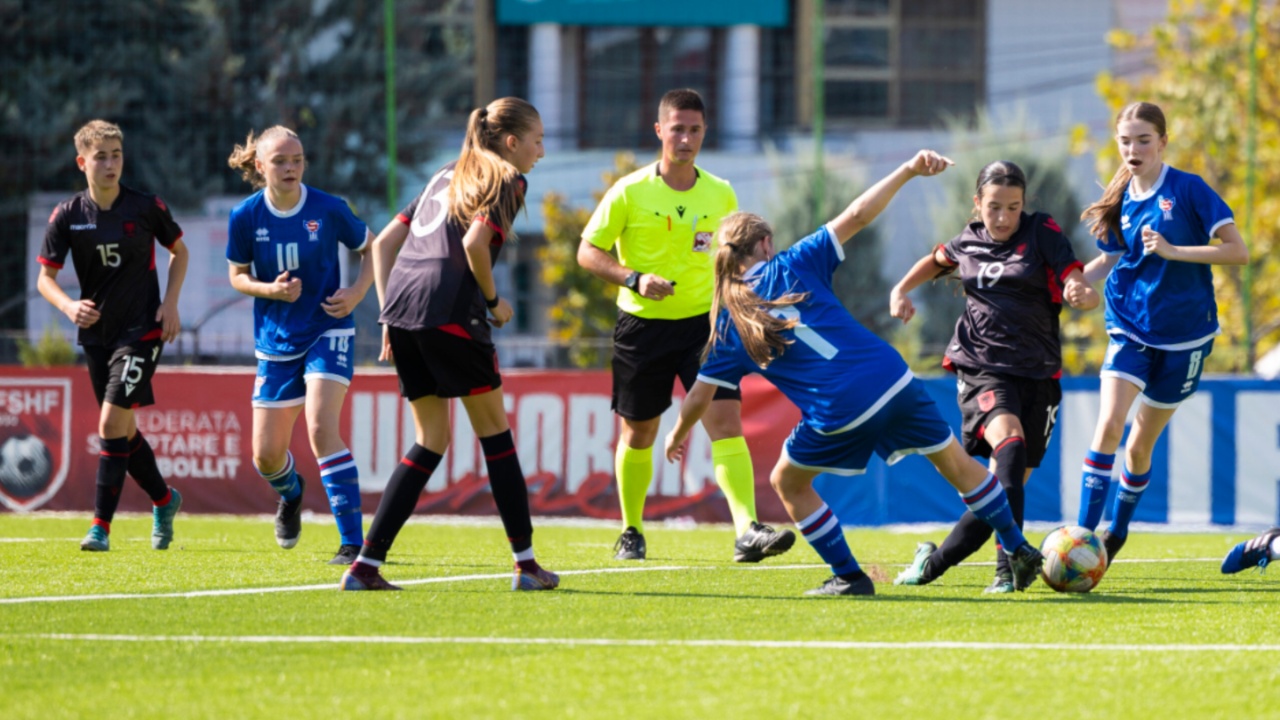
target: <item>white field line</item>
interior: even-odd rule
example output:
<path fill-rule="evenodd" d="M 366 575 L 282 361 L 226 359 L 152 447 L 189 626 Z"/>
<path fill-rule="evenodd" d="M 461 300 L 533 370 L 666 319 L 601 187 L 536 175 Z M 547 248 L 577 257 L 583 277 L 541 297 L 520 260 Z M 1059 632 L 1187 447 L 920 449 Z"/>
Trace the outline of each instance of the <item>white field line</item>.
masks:
<path fill-rule="evenodd" d="M 43 640 L 91 642 L 270 644 L 373 644 L 396 645 L 516 645 L 624 647 L 662 647 L 851 650 L 917 650 L 1086 651 L 1149 653 L 1185 652 L 1190 653 L 1219 652 L 1280 652 L 1280 644 L 1112 644 L 1022 643 L 944 641 L 901 642 L 699 639 L 686 640 L 674 639 L 565 638 L 365 636 L 246 636 L 63 634 L 8 634 L 0 637 L 15 640 Z"/>
<path fill-rule="evenodd" d="M 0 605 L 135 599 L 187 598 L 216 597 L 292 592 L 336 590 L 337 582 L 323 584 L 225 589 L 162 593 L 112 593 L 57 596 L 41 596 L 0 598 Z M 736 571 L 825 570 L 826 566 L 815 564 L 793 564 L 789 565 L 764 565 L 726 568 L 721 566 L 650 566 L 559 571 L 557 575 L 566 576 L 671 571 L 699 571 L 729 569 Z M 404 586 L 488 580 L 510 579 L 511 572 L 502 573 L 462 575 L 404 580 L 395 579 L 395 583 Z M 1219 562 L 1218 558 L 1189 558 L 1185 559 L 1117 559 L 1118 564 L 1201 562 Z M 980 566 L 993 566 L 995 562 L 965 563 Z"/>

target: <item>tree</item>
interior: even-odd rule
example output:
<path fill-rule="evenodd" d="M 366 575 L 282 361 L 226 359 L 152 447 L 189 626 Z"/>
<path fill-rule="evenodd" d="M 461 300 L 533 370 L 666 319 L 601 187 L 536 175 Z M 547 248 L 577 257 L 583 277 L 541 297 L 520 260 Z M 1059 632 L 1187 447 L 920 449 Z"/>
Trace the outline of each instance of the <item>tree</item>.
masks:
<path fill-rule="evenodd" d="M 583 231 L 590 219 L 593 210 L 567 206 L 565 197 L 553 191 L 544 195 L 543 206 L 545 245 L 536 250 L 543 282 L 553 289 L 556 301 L 550 308 L 550 337 L 566 348 L 571 362 L 577 367 L 600 367 L 607 364 L 611 351 L 607 343 L 600 341 L 610 338 L 616 321 L 617 286 L 603 282 L 578 264 L 577 253 Z M 621 153 L 616 156 L 614 168 L 602 174 L 603 188 L 592 194 L 597 205 L 609 187 L 638 168 L 633 154 Z"/>
<path fill-rule="evenodd" d="M 1168 16 L 1143 37 L 1117 31 L 1108 38 L 1117 49 L 1150 52 L 1154 72 L 1133 82 L 1104 73 L 1098 77 L 1098 91 L 1115 112 L 1133 100 L 1148 100 L 1161 106 L 1167 116 L 1170 141 L 1164 156 L 1168 164 L 1202 176 L 1233 209 L 1244 235 L 1247 152 L 1245 141 L 1248 90 L 1250 4 L 1249 0 L 1218 0 L 1212 3 L 1173 0 Z M 1224 332 L 1207 363 L 1208 370 L 1247 372 L 1251 346 L 1266 350 L 1280 342 L 1280 199 L 1280 62 L 1280 3 L 1265 0 L 1258 3 L 1256 150 L 1257 185 L 1253 197 L 1253 235 L 1244 239 L 1250 245 L 1254 336 L 1244 337 L 1243 274 L 1239 267 L 1214 268 L 1215 287 Z M 1106 142 L 1098 154 L 1099 176 L 1109 180 L 1120 162 L 1113 142 Z"/>

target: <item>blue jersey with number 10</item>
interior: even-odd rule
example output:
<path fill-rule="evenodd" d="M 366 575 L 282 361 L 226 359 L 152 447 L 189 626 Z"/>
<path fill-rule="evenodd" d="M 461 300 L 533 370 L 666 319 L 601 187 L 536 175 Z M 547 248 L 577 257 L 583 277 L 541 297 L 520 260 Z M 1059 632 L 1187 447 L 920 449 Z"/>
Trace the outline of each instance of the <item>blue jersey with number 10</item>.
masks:
<path fill-rule="evenodd" d="M 354 215 L 345 201 L 303 184 L 299 202 L 287 212 L 272 207 L 263 190 L 256 193 L 231 210 L 227 261 L 241 267 L 252 266 L 251 273 L 258 281 L 271 283 L 283 272 L 301 281 L 301 293 L 295 303 L 255 297 L 254 308 L 255 351 L 260 360 L 285 360 L 302 356 L 326 331 L 347 331 L 340 334 L 354 334 L 354 317 L 334 318 L 323 311 L 322 302 L 341 287 L 338 243 L 357 251 L 363 249 L 367 240 L 367 226 Z"/>
<path fill-rule="evenodd" d="M 793 343 L 763 370 L 751 360 L 726 310 L 717 319 L 717 340 L 699 375 L 699 381 L 735 389 L 744 375 L 757 371 L 776 386 L 801 410 L 804 421 L 822 435 L 850 431 L 872 415 L 910 382 L 912 375 L 898 352 L 855 320 L 832 291 L 832 274 L 844 258 L 843 247 L 826 226 L 767 261 L 750 269 L 744 278 L 761 298 L 773 300 L 791 293 L 808 293 L 806 301 L 773 311 L 780 317 L 799 320 L 799 325 L 783 334 Z"/>

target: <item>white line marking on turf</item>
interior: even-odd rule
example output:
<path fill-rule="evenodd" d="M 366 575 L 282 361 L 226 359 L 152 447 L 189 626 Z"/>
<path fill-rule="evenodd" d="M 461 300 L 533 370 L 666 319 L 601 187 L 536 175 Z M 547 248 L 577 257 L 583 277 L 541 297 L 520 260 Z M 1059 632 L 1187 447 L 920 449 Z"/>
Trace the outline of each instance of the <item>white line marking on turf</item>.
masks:
<path fill-rule="evenodd" d="M 699 639 L 689 640 L 665 639 L 567 638 L 470 637 L 354 636 L 204 636 L 77 634 L 12 634 L 0 636 L 12 639 L 81 641 L 92 642 L 226 643 L 249 644 L 385 644 L 408 645 L 516 645 L 642 647 L 714 647 L 762 649 L 913 650 L 1087 651 L 1156 653 L 1175 652 L 1280 652 L 1280 644 L 1117 644 L 1019 643 L 946 641 L 903 642 Z"/>
<path fill-rule="evenodd" d="M 337 590 L 337 582 L 322 584 L 249 588 L 239 588 L 162 593 L 112 593 L 63 596 L 44 596 L 0 598 L 0 605 L 108 600 L 218 597 L 306 591 Z M 728 569 L 738 571 L 813 570 L 826 570 L 826 566 L 815 564 L 793 564 L 789 565 L 765 565 L 726 568 L 721 566 L 655 566 L 616 568 L 603 568 L 561 571 L 556 574 L 562 576 L 591 575 L 666 571 L 700 571 Z M 508 579 L 512 573 L 503 573 L 448 576 L 394 581 L 399 585 L 404 586 L 485 580 Z M 1159 559 L 1151 560 L 1133 559 L 1117 560 L 1117 563 L 1135 563 L 1219 562 L 1218 558 L 1190 558 L 1186 559 Z M 964 563 L 968 565 L 995 565 L 991 563 Z M 893 563 L 887 565 L 896 566 L 903 564 Z"/>

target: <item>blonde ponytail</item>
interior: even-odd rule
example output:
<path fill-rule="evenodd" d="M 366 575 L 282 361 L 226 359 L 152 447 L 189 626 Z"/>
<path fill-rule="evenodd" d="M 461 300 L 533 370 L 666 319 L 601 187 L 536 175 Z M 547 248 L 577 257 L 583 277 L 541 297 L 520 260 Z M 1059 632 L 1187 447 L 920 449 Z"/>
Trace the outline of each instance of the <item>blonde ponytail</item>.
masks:
<path fill-rule="evenodd" d="M 244 180 L 252 185 L 256 190 L 266 186 L 266 178 L 257 170 L 258 147 L 265 142 L 282 136 L 300 140 L 296 132 L 284 126 L 276 125 L 265 130 L 255 138 L 254 132 L 250 130 L 244 145 L 237 144 L 228 158 L 228 165 L 239 172 Z"/>
<path fill-rule="evenodd" d="M 537 110 L 528 102 L 518 98 L 510 97 L 495 100 L 487 106 L 475 109 L 470 115 L 461 153 L 455 167 L 449 190 L 448 201 L 450 217 L 466 228 L 478 214 L 496 214 L 489 220 L 500 222 L 503 235 L 510 234 L 510 224 L 524 204 L 523 196 L 510 190 L 510 182 L 518 175 L 518 170 L 500 155 L 501 144 L 508 135 L 520 137 L 528 133 L 539 118 Z"/>

